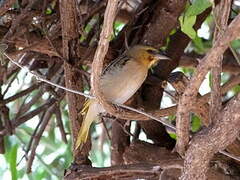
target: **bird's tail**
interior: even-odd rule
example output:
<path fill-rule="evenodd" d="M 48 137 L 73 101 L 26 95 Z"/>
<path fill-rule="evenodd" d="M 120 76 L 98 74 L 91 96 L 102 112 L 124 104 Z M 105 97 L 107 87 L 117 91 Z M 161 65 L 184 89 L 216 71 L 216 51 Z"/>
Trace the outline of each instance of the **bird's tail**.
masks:
<path fill-rule="evenodd" d="M 88 135 L 89 130 L 91 125 L 94 120 L 96 120 L 99 113 L 98 103 L 94 100 L 87 100 L 84 105 L 83 110 L 82 108 L 81 114 L 85 115 L 84 119 L 81 126 L 80 130 L 78 134 L 76 145 L 76 149 L 80 147 L 81 149 L 82 147 L 82 145 L 87 141 Z"/>

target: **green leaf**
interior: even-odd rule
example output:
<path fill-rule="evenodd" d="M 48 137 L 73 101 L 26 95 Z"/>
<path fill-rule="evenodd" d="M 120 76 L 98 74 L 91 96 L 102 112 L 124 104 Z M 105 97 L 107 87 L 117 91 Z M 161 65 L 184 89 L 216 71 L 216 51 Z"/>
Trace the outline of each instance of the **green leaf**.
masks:
<path fill-rule="evenodd" d="M 176 140 L 177 138 L 176 134 L 174 133 L 169 133 L 169 134 L 171 138 Z"/>
<path fill-rule="evenodd" d="M 240 47 L 240 40 L 233 40 L 231 43 L 232 47 L 235 49 L 239 49 Z"/>
<path fill-rule="evenodd" d="M 240 91 L 240 85 L 235 86 L 233 89 L 232 89 L 235 94 L 239 93 Z"/>
<path fill-rule="evenodd" d="M 196 16 L 201 13 L 205 10 L 212 5 L 208 0 L 195 0 L 187 9 L 183 15 L 179 17 L 179 19 L 181 27 L 182 32 L 183 32 L 187 35 L 192 39 L 195 39 L 197 33 L 196 32 L 193 27 L 196 21 Z"/>
<path fill-rule="evenodd" d="M 195 0 L 189 7 L 186 12 L 185 15 L 186 16 L 195 16 L 201 13 L 205 10 L 212 5 L 210 1 L 208 0 Z"/>
<path fill-rule="evenodd" d="M 185 33 L 187 35 L 192 39 L 195 39 L 196 35 L 196 31 L 194 30 L 193 25 L 195 24 L 196 20 L 196 16 L 192 16 L 188 17 L 184 16 L 180 16 L 179 19 L 181 27 L 181 31 Z"/>
<path fill-rule="evenodd" d="M 197 35 L 194 40 L 193 38 L 193 43 L 195 47 L 199 54 L 200 53 L 204 53 L 205 52 L 205 48 L 201 38 L 200 39 Z"/>
<path fill-rule="evenodd" d="M 119 21 L 115 21 L 114 24 L 114 30 L 117 34 L 118 33 L 122 30 L 125 25 L 125 24 Z"/>
<path fill-rule="evenodd" d="M 210 71 L 209 75 L 208 79 L 209 77 L 209 87 L 212 88 L 212 82 L 213 76 L 212 78 L 212 73 Z"/>
<path fill-rule="evenodd" d="M 192 68 L 185 67 L 181 67 L 181 69 L 180 70 L 186 75 L 190 77 L 193 75 L 194 71 L 194 69 Z"/>
<path fill-rule="evenodd" d="M 17 168 L 17 162 L 16 164 L 17 159 L 17 155 L 18 145 L 16 144 L 11 148 L 11 152 L 10 150 L 8 161 L 10 166 L 11 177 L 12 175 L 12 180 L 17 180 L 18 176 L 17 178 L 17 170 L 16 166 Z"/>
<path fill-rule="evenodd" d="M 89 70 L 88 69 L 88 66 L 86 65 L 82 65 L 82 69 L 85 71 Z"/>
<path fill-rule="evenodd" d="M 168 118 L 169 121 L 171 122 L 175 120 L 176 118 L 176 116 L 174 115 L 169 115 Z"/>
<path fill-rule="evenodd" d="M 194 133 L 195 132 L 196 132 L 200 129 L 201 125 L 201 121 L 199 117 L 195 115 L 193 115 L 191 120 L 192 120 L 191 126 L 192 124 L 191 129 Z"/>
<path fill-rule="evenodd" d="M 53 13 L 52 9 L 51 8 L 47 8 L 45 12 L 47 16 L 48 15 L 49 15 Z"/>

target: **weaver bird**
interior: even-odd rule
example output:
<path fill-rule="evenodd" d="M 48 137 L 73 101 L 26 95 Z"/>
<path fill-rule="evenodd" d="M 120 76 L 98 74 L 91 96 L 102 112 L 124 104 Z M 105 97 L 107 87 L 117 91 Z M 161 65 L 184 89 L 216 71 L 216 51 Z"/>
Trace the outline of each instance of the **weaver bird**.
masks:
<path fill-rule="evenodd" d="M 128 50 L 125 54 L 112 62 L 111 64 L 106 67 L 101 76 L 100 84 L 100 88 L 103 94 L 107 100 L 113 103 L 123 104 L 138 90 L 143 83 L 147 76 L 148 70 L 160 60 L 163 59 L 169 59 L 169 58 L 160 54 L 158 50 L 148 46 L 136 45 Z M 85 116 L 81 127 L 78 136 L 76 144 L 76 148 L 81 147 L 87 140 L 89 129 L 93 121 L 98 120 L 98 114 L 105 111 L 96 99 L 88 99 L 85 103 L 81 113 Z"/>

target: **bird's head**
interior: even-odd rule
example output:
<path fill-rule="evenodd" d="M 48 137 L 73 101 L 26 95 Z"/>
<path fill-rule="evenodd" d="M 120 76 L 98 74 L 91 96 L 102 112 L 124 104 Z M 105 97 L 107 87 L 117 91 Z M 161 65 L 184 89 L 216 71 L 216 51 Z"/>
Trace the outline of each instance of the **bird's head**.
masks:
<path fill-rule="evenodd" d="M 155 65 L 155 64 L 161 60 L 170 60 L 169 58 L 161 54 L 160 53 L 158 50 L 152 47 L 148 46 L 138 45 L 136 45 L 134 46 L 128 50 L 127 54 L 135 60 L 136 60 L 141 63 L 148 68 L 150 68 Z"/>

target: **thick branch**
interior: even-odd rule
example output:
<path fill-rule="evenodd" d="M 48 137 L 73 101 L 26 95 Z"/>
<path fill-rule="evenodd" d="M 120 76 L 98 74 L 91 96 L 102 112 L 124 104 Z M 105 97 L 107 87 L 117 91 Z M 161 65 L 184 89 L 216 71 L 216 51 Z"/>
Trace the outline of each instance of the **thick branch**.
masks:
<path fill-rule="evenodd" d="M 101 34 L 100 33 L 100 38 L 97 49 L 95 53 L 93 62 L 92 67 L 92 82 L 93 92 L 95 96 L 102 105 L 106 111 L 114 115 L 115 115 L 116 110 L 112 105 L 107 102 L 100 89 L 100 85 L 99 85 L 101 73 L 102 73 L 103 66 L 103 62 L 105 57 L 106 56 L 109 45 L 109 40 L 112 34 L 113 30 L 113 24 L 116 14 L 119 1 L 120 0 L 111 0 L 113 1 L 108 1 L 108 2 L 104 17 L 104 21 Z"/>
<path fill-rule="evenodd" d="M 214 122 L 213 121 L 215 117 L 220 111 L 222 106 L 221 95 L 220 87 L 221 81 L 222 65 L 223 55 L 222 55 L 217 58 L 217 59 L 214 67 L 211 68 L 212 76 L 211 90 L 210 107 L 210 122 Z M 215 21 L 216 27 L 215 25 L 214 40 L 214 44 L 217 39 L 221 35 L 223 31 L 227 26 L 229 16 L 231 8 L 231 1 L 233 0 L 222 0 L 217 6 L 214 10 L 215 17 Z"/>
<path fill-rule="evenodd" d="M 81 169 L 77 172 L 73 172 L 65 176 L 65 180 L 79 180 L 86 179 L 90 180 L 103 179 L 107 179 L 111 180 L 118 179 L 133 179 L 131 178 L 138 179 L 142 179 L 143 178 L 152 179 L 160 176 L 161 170 L 162 172 L 161 167 L 157 164 L 147 164 L 143 163 L 145 164 L 134 164 L 128 165 L 116 166 L 104 168 L 97 168 L 81 167 Z"/>
<path fill-rule="evenodd" d="M 212 66 L 213 68 L 216 63 L 217 63 L 217 58 L 219 58 L 224 52 L 229 45 L 230 42 L 238 37 L 240 33 L 239 31 L 240 25 L 240 15 L 238 15 L 232 22 L 226 30 L 217 40 L 213 47 L 209 52 L 199 64 L 197 68 L 195 73 L 181 98 L 180 97 L 177 113 L 177 143 L 176 147 L 178 151 L 180 154 L 184 154 L 185 149 L 189 141 L 189 129 L 190 127 L 189 114 L 193 106 L 196 101 L 196 97 L 198 92 L 198 90 L 205 76 Z"/>
<path fill-rule="evenodd" d="M 75 51 L 79 45 L 77 27 L 78 22 L 77 21 L 77 15 L 76 4 L 75 0 L 61 0 L 60 3 L 61 22 L 62 28 L 62 33 L 63 41 L 62 39 L 63 49 L 63 58 L 67 60 L 68 62 L 65 61 L 64 64 L 65 82 L 67 88 L 82 91 L 83 87 L 82 80 L 81 76 L 78 71 L 75 71 L 70 64 L 76 65 L 78 63 L 73 60 L 79 59 Z M 73 148 L 75 151 L 75 146 L 79 130 L 83 119 L 80 113 L 84 102 L 84 97 L 71 93 L 67 92 L 67 100 L 69 108 L 69 114 L 71 126 L 71 130 L 73 143 Z M 88 141 L 80 153 L 80 149 L 78 149 L 74 152 L 74 161 L 79 164 L 89 164 L 88 157 L 88 153 L 90 149 L 90 142 Z"/>
<path fill-rule="evenodd" d="M 214 154 L 221 150 L 225 149 L 228 145 L 232 143 L 239 134 L 240 122 L 240 115 L 239 111 L 240 107 L 240 94 L 238 94 L 237 97 L 230 101 L 228 105 L 223 109 L 222 113 L 219 113 L 217 117 L 216 116 L 216 121 L 212 127 L 207 129 L 204 129 L 198 133 L 192 140 L 191 144 L 186 154 L 186 159 L 184 165 L 184 171 L 181 178 L 182 180 L 199 179 L 199 180 L 206 179 L 206 173 L 208 169 L 209 163 Z"/>
<path fill-rule="evenodd" d="M 224 57 L 222 68 L 222 71 L 225 72 L 235 75 L 238 75 L 240 72 L 240 66 L 235 61 L 232 56 L 231 56 L 227 54 Z M 196 68 L 198 65 L 198 59 L 202 57 L 201 56 L 197 57 L 185 54 L 185 55 L 182 56 L 179 62 L 179 66 L 184 67 Z"/>

